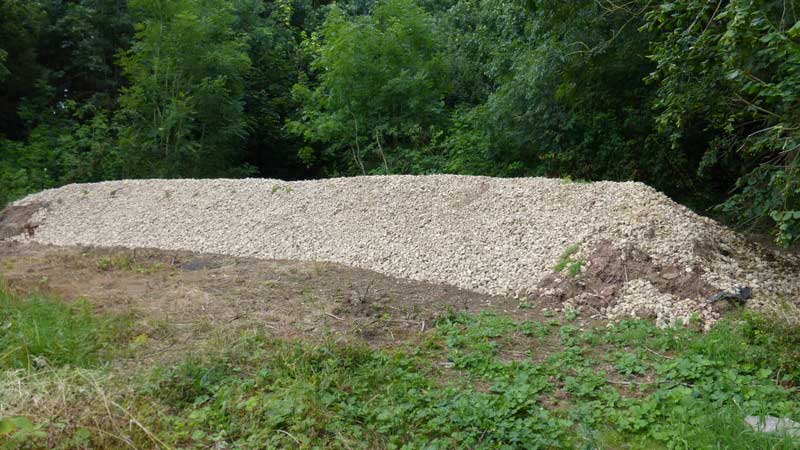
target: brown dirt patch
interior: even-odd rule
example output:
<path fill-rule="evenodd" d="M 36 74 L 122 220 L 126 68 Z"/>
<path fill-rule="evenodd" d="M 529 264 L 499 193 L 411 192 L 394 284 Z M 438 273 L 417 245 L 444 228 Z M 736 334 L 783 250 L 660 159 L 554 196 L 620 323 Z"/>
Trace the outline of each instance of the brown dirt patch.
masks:
<path fill-rule="evenodd" d="M 540 285 L 538 293 L 546 302 L 563 303 L 569 299 L 581 297 L 581 306 L 589 306 L 596 310 L 607 307 L 612 303 L 622 288 L 623 284 L 630 280 L 643 279 L 651 282 L 660 292 L 672 294 L 679 298 L 705 298 L 718 290 L 702 279 L 703 269 L 698 266 L 689 268 L 676 265 L 662 265 L 656 262 L 647 254 L 633 247 L 619 249 L 606 240 L 595 247 L 586 261 L 585 271 L 577 278 L 555 273 L 545 278 Z"/>
<path fill-rule="evenodd" d="M 26 233 L 32 237 L 38 225 L 30 222 L 31 218 L 39 209 L 48 207 L 46 203 L 35 202 L 26 205 L 14 206 L 9 206 L 0 212 L 0 240 L 6 239 L 22 233 Z"/>
<path fill-rule="evenodd" d="M 51 293 L 68 300 L 86 298 L 99 312 L 122 313 L 135 312 L 145 324 L 142 332 L 152 338 L 174 344 L 193 339 L 223 324 L 227 327 L 260 326 L 278 338 L 316 340 L 357 340 L 372 346 L 392 346 L 414 341 L 433 328 L 437 317 L 452 311 L 477 312 L 487 310 L 508 314 L 518 320 L 545 320 L 538 308 L 519 308 L 519 301 L 509 297 L 489 296 L 444 285 L 393 278 L 374 272 L 331 263 L 291 261 L 274 261 L 182 252 L 145 249 L 110 249 L 48 246 L 32 243 L 0 242 L 0 276 L 11 290 L 23 293 L 38 292 Z"/>

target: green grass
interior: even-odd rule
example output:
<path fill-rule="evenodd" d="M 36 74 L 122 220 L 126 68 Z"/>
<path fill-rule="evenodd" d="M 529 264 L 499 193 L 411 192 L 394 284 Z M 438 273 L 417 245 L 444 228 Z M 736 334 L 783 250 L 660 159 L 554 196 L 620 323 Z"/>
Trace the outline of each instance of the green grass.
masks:
<path fill-rule="evenodd" d="M 100 317 L 93 314 L 88 304 L 82 301 L 71 304 L 39 295 L 19 297 L 0 289 L 0 369 L 27 369 L 65 366 L 90 367 L 101 363 L 108 355 L 114 343 L 124 336 L 129 322 L 123 317 Z"/>
<path fill-rule="evenodd" d="M 745 415 L 770 415 L 800 420 L 800 357 L 800 330 L 748 312 L 722 321 L 706 335 L 690 329 L 661 330 L 644 321 L 627 321 L 611 326 L 581 330 L 575 322 L 554 316 L 546 321 L 518 322 L 504 315 L 450 313 L 440 318 L 420 342 L 393 350 L 378 350 L 333 342 L 318 344 L 280 341 L 253 329 L 227 338 L 220 334 L 206 346 L 188 354 L 176 364 L 138 368 L 127 374 L 121 385 L 74 389 L 87 405 L 78 415 L 28 424 L 29 433 L 58 430 L 62 447 L 126 447 L 211 448 L 619 448 L 642 449 L 662 448 L 791 449 L 799 445 L 789 437 L 755 433 L 742 422 Z M 27 347 L 2 367 L 30 367 L 35 356 L 43 355 L 50 364 L 97 365 L 119 331 L 109 319 L 92 315 L 85 306 L 72 306 L 36 297 L 20 299 L 4 294 L 1 318 L 19 333 L 2 335 L 3 348 Z"/>

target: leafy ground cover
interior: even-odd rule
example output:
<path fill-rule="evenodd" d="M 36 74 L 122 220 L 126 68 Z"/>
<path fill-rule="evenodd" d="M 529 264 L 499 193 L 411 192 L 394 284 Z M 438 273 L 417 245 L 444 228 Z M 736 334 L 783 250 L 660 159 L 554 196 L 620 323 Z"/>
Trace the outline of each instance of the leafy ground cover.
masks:
<path fill-rule="evenodd" d="M 593 448 L 797 448 L 791 437 L 756 433 L 743 424 L 744 415 L 771 415 L 800 419 L 798 329 L 772 318 L 748 312 L 734 313 L 705 334 L 690 329 L 660 330 L 644 320 L 583 327 L 571 316 L 552 315 L 541 320 L 520 320 L 498 313 L 446 313 L 416 339 L 381 348 L 331 340 L 315 343 L 273 338 L 264 327 L 249 326 L 244 329 L 217 329 L 172 361 L 137 365 L 151 352 L 141 343 L 131 319 L 93 313 L 87 305 L 1 292 L 0 297 L 0 341 L 4 350 L 0 389 L 0 440 L 6 448 Z"/>

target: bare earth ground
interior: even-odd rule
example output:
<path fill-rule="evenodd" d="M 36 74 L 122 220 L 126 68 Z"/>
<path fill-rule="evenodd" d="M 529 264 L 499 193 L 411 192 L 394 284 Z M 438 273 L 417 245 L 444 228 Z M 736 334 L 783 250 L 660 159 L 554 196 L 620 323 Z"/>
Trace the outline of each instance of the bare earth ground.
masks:
<path fill-rule="evenodd" d="M 333 263 L 256 259 L 153 249 L 116 249 L 85 247 L 64 247 L 27 243 L 0 241 L 0 279 L 10 291 L 21 294 L 36 293 L 50 294 L 67 301 L 87 300 L 97 313 L 134 314 L 136 322 L 134 332 L 147 338 L 129 357 L 116 360 L 115 364 L 133 368 L 151 364 L 171 364 L 207 347 L 215 335 L 237 336 L 240 329 L 257 328 L 276 338 L 292 341 L 353 343 L 378 348 L 414 348 L 435 328 L 436 319 L 448 313 L 497 312 L 520 322 L 529 320 L 557 325 L 564 320 L 564 305 L 559 297 L 541 298 L 536 303 L 505 296 L 491 296 L 451 286 L 389 277 L 375 272 Z M 562 347 L 557 335 L 536 339 L 514 331 L 500 339 L 498 347 L 499 357 L 506 361 L 531 358 L 539 363 Z M 608 323 L 585 313 L 570 322 L 581 330 Z M 634 383 L 622 382 L 616 386 L 624 395 L 639 396 Z M 611 375 L 610 383 L 623 378 L 610 364 L 601 367 Z M 448 363 L 442 363 L 442 380 L 454 376 Z M 601 356 L 607 349 L 600 344 L 591 351 Z M 633 378 L 644 383 L 651 381 L 645 376 Z M 558 408 L 565 400 L 558 396 Z"/>
<path fill-rule="evenodd" d="M 490 296 L 445 285 L 392 278 L 375 272 L 332 263 L 264 260 L 148 249 L 106 249 L 83 247 L 56 247 L 32 243 L 0 242 L 0 277 L 12 291 L 20 293 L 40 292 L 53 294 L 69 301 L 85 299 L 99 312 L 122 314 L 135 313 L 144 325 L 143 333 L 164 345 L 164 350 L 176 350 L 220 326 L 264 326 L 273 336 L 287 339 L 359 341 L 374 347 L 388 347 L 410 341 L 432 328 L 437 317 L 450 312 L 497 311 L 519 320 L 540 320 L 562 306 L 558 301 L 528 305 L 510 297 Z M 587 326 L 588 322 L 579 319 L 577 325 Z"/>

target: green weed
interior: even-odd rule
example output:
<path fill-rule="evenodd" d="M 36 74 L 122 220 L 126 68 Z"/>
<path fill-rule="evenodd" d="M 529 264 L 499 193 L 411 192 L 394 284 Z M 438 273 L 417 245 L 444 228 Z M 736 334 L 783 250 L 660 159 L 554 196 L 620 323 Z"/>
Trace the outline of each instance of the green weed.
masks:
<path fill-rule="evenodd" d="M 222 440 L 240 447 L 323 447 L 337 441 L 353 448 L 400 447 L 464 448 L 513 446 L 553 447 L 565 444 L 568 423 L 538 406 L 535 395 L 546 387 L 546 379 L 520 375 L 503 387 L 483 392 L 456 383 L 443 385 L 427 374 L 434 369 L 425 359 L 401 353 L 379 352 L 357 347 L 319 346 L 282 343 L 252 336 L 233 351 L 207 361 L 190 360 L 178 367 L 156 371 L 148 389 L 150 397 L 178 411 L 171 421 L 177 430 L 171 438 L 176 442 L 188 439 L 203 447 Z M 485 334 L 492 335 L 507 325 L 496 321 Z"/>
<path fill-rule="evenodd" d="M 451 312 L 438 319 L 419 344 L 399 350 L 383 350 L 333 342 L 313 344 L 281 341 L 251 329 L 232 339 L 221 334 L 218 340 L 178 361 L 131 375 L 133 395 L 116 397 L 127 417 L 138 417 L 139 425 L 127 431 L 125 439 L 140 447 L 152 446 L 155 439 L 167 446 L 186 448 L 325 448 L 338 445 L 353 448 L 758 448 L 795 449 L 798 443 L 785 436 L 760 434 L 749 429 L 742 419 L 747 415 L 769 415 L 800 419 L 797 352 L 800 335 L 795 328 L 775 326 L 770 319 L 749 312 L 723 321 L 705 334 L 686 328 L 663 330 L 646 321 L 624 321 L 612 326 L 581 329 L 578 324 L 528 320 L 521 323 L 497 313 L 468 314 Z M 20 326 L 16 318 L 9 329 L 48 330 L 44 350 L 28 349 L 24 354 L 43 355 L 74 355 L 59 364 L 89 364 L 97 361 L 114 330 L 103 325 L 103 319 L 51 300 L 47 317 L 67 318 Z M 69 430 L 84 430 L 84 434 L 65 438 L 63 445 L 106 447 L 123 443 L 107 440 L 105 435 L 85 435 L 88 423 L 69 423 Z M 10 342 L 2 341 L 4 349 L 35 341 L 33 331 Z M 95 343 L 91 348 L 75 350 L 55 348 L 56 334 L 60 346 L 74 342 Z M 33 300 L 14 300 L 12 309 L 33 308 Z M 16 366 L 26 367 L 29 358 L 16 357 Z M 23 317 L 42 317 L 42 312 L 25 312 Z M 98 401 L 98 416 L 108 414 Z"/>
<path fill-rule="evenodd" d="M 591 181 L 583 178 L 573 178 L 570 176 L 562 176 L 561 180 L 563 184 L 587 184 L 591 183 Z"/>
<path fill-rule="evenodd" d="M 288 185 L 273 185 L 271 189 L 271 193 L 274 194 L 280 191 L 282 191 L 288 194 L 289 193 L 293 192 L 293 189 Z"/>
<path fill-rule="evenodd" d="M 585 262 L 584 260 L 577 260 L 573 258 L 574 254 L 578 252 L 581 246 L 575 244 L 567 247 L 560 257 L 558 262 L 553 269 L 555 273 L 560 273 L 566 268 L 568 276 L 574 277 L 578 276 L 581 272 Z"/>
<path fill-rule="evenodd" d="M 5 450 L 19 449 L 33 442 L 42 440 L 47 437 L 47 434 L 41 430 L 41 427 L 33 424 L 27 418 L 15 416 L 13 417 L 0 418 L 0 449 Z"/>

